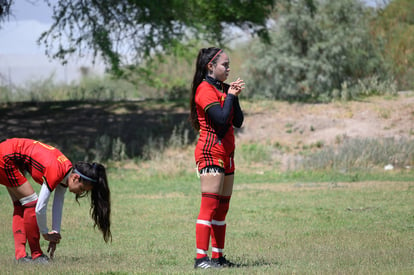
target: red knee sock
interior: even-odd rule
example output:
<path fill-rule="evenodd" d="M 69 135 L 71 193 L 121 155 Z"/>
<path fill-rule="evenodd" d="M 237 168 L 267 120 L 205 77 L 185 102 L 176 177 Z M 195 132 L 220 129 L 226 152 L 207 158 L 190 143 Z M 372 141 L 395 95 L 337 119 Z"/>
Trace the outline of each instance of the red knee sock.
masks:
<path fill-rule="evenodd" d="M 37 223 L 36 217 L 35 208 L 37 201 L 37 200 L 24 205 L 24 223 L 26 234 L 27 240 L 29 244 L 31 251 L 31 255 L 33 259 L 37 258 L 38 257 L 43 254 L 43 253 L 40 246 L 40 236 L 39 229 Z"/>
<path fill-rule="evenodd" d="M 15 201 L 14 203 L 13 201 L 14 207 L 12 225 L 13 234 L 15 247 L 15 258 L 18 259 L 22 258 L 26 256 L 26 236 L 24 222 L 24 208 L 19 201 Z"/>
<path fill-rule="evenodd" d="M 212 243 L 212 258 L 218 258 L 223 256 L 223 252 L 225 243 L 226 225 L 226 221 L 225 220 L 229 207 L 230 200 L 231 196 L 221 196 L 219 206 L 213 218 L 212 223 L 211 237 Z"/>
<path fill-rule="evenodd" d="M 218 207 L 219 203 L 219 195 L 211 193 L 202 193 L 200 210 L 196 225 L 196 239 L 197 255 L 197 259 L 207 256 L 207 252 L 209 248 L 209 244 L 211 227 L 211 222 L 214 215 Z"/>

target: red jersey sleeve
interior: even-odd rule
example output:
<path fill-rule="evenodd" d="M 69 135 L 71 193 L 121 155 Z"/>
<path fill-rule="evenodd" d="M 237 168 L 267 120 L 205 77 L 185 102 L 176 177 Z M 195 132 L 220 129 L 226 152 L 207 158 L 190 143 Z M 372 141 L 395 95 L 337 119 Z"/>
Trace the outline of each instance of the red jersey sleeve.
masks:
<path fill-rule="evenodd" d="M 45 167 L 45 169 L 43 177 L 44 181 L 47 185 L 49 190 L 52 191 L 56 188 L 59 183 L 61 183 L 65 176 L 71 171 L 72 165 L 70 161 L 58 150 L 56 150 L 55 153 L 55 158 L 50 161 L 49 165 Z"/>
<path fill-rule="evenodd" d="M 198 87 L 196 91 L 195 100 L 196 104 L 200 106 L 205 112 L 207 111 L 210 106 L 217 104 L 221 104 L 220 99 L 214 87 L 209 84 L 205 81 L 203 81 Z"/>
<path fill-rule="evenodd" d="M 29 170 L 32 177 L 36 182 L 40 184 L 45 183 L 50 191 L 52 192 L 70 171 L 72 167 L 71 163 L 67 157 L 63 155 L 63 153 L 56 148 L 38 141 L 30 140 L 25 140 L 27 154 L 27 159 L 31 161 L 27 164 L 31 166 Z"/>

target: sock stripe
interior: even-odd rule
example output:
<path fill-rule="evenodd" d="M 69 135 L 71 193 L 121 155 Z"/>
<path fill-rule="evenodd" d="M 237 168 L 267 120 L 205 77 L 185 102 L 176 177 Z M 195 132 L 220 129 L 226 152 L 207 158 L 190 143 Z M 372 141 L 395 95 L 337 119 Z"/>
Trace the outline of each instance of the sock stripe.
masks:
<path fill-rule="evenodd" d="M 226 221 L 224 220 L 222 221 L 212 220 L 211 224 L 213 225 L 222 226 L 226 225 Z"/>
<path fill-rule="evenodd" d="M 197 254 L 206 255 L 207 255 L 207 251 L 206 251 L 202 249 L 197 248 L 196 251 Z"/>
<path fill-rule="evenodd" d="M 213 247 L 212 248 L 212 252 L 223 253 L 224 249 Z"/>
<path fill-rule="evenodd" d="M 34 193 L 30 195 L 22 198 L 20 199 L 19 200 L 21 204 L 22 205 L 26 207 L 33 207 L 33 203 L 35 207 L 38 197 L 36 193 Z"/>
<path fill-rule="evenodd" d="M 197 219 L 197 222 L 195 223 L 205 225 L 211 227 L 211 222 L 210 221 Z"/>

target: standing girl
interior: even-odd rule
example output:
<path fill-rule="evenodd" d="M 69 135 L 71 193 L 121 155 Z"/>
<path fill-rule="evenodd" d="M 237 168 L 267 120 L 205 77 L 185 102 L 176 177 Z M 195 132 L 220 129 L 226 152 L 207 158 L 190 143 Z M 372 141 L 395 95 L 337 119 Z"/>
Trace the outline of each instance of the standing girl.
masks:
<path fill-rule="evenodd" d="M 5 185 L 9 193 L 14 205 L 13 220 L 12 225 L 15 244 L 15 257 L 18 262 L 29 262 L 48 263 L 48 258 L 42 251 L 40 244 L 40 232 L 45 240 L 49 241 L 48 251 L 52 259 L 55 249 L 61 238 L 60 231 L 63 206 L 66 189 L 75 194 L 77 199 L 91 193 L 91 216 L 95 223 L 101 231 L 106 242 L 111 238 L 110 223 L 110 192 L 107 180 L 105 167 L 100 164 L 94 163 L 77 162 L 72 168 L 72 163 L 57 149 L 49 145 L 31 139 L 13 138 L 0 142 L 0 184 Z M 49 232 L 47 225 L 47 206 L 50 195 L 55 190 L 52 212 L 52 228 Z M 34 181 L 42 185 L 38 196 L 24 175 L 26 172 L 30 174 Z M 26 255 L 26 241 L 28 242 L 31 252 L 31 256 Z"/>
<path fill-rule="evenodd" d="M 244 88 L 244 80 L 238 79 L 229 85 L 224 83 L 229 73 L 229 58 L 223 50 L 218 48 L 204 48 L 199 51 L 196 63 L 196 68 L 193 80 L 190 104 L 191 110 L 191 120 L 193 128 L 199 132 L 199 138 L 195 150 L 195 159 L 200 176 L 201 188 L 201 204 L 196 226 L 196 243 L 197 251 L 194 268 L 224 267 L 235 266 L 223 256 L 226 228 L 225 218 L 228 211 L 233 188 L 235 167 L 234 162 L 234 152 L 235 146 L 234 127 L 240 128 L 244 118 L 239 103 L 238 96 Z M 208 248 L 211 235 L 212 252 L 211 259 L 207 256 Z"/>

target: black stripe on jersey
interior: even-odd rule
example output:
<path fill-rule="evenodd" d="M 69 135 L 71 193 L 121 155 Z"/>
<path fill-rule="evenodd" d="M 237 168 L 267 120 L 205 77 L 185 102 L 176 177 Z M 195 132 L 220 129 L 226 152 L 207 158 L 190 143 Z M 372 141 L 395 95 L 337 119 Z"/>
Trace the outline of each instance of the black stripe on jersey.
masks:
<path fill-rule="evenodd" d="M 13 159 L 16 164 L 22 161 L 24 161 L 23 162 L 25 166 L 20 168 L 28 170 L 31 174 L 31 168 L 33 168 L 41 172 L 43 172 L 45 168 L 42 164 L 35 160 L 30 156 L 28 155 L 24 155 L 20 153 L 13 153 Z"/>
<path fill-rule="evenodd" d="M 206 137 L 206 139 L 203 146 L 202 153 L 205 159 L 206 159 L 206 163 L 208 163 L 208 159 L 209 160 L 207 153 L 208 154 L 210 148 L 208 147 L 210 146 L 209 141 L 209 137 L 210 133 L 209 131 L 205 131 L 207 132 Z M 205 117 L 206 123 L 207 125 L 207 119 L 209 118 Z M 209 164 L 205 164 L 207 165 Z"/>
<path fill-rule="evenodd" d="M 13 172 L 13 167 L 9 165 L 6 165 L 8 166 L 4 168 L 5 172 L 6 172 L 7 178 L 11 186 L 15 187 L 18 186 L 18 183 L 16 178 Z"/>
<path fill-rule="evenodd" d="M 31 175 L 32 171 L 32 168 L 42 173 L 43 173 L 45 168 L 42 164 L 35 160 L 30 156 L 15 152 L 15 153 L 10 154 L 5 156 L 5 160 L 9 162 L 11 162 L 23 173 L 26 171 L 30 173 Z M 8 174 L 9 180 L 13 180 L 12 184 L 16 185 L 17 181 L 13 174 Z M 11 172 L 12 168 L 11 168 L 9 173 Z M 11 164 L 10 167 L 12 167 Z"/>
<path fill-rule="evenodd" d="M 43 165 L 32 158 L 28 156 L 29 160 L 32 165 L 32 167 L 39 171 L 43 173 L 43 172 L 45 168 Z"/>
<path fill-rule="evenodd" d="M 206 166 L 213 165 L 213 159 L 211 151 L 212 146 L 213 148 L 214 142 L 214 136 L 211 132 L 207 131 L 207 135 L 205 143 L 203 147 L 203 154 L 206 160 Z M 212 137 L 213 135 L 213 139 Z"/>
<path fill-rule="evenodd" d="M 11 186 L 15 187 L 18 186 L 17 178 L 15 176 L 13 172 L 14 168 L 15 167 L 9 164 L 11 162 L 15 163 L 13 162 L 13 158 L 10 158 L 10 155 L 5 155 L 3 159 L 4 159 L 5 165 L 4 170 L 6 174 L 8 180 Z"/>
<path fill-rule="evenodd" d="M 208 124 L 209 126 L 212 131 L 207 131 L 207 135 L 204 147 L 203 148 L 203 153 L 206 159 L 206 164 L 207 166 L 214 165 L 214 161 L 212 152 L 211 151 L 213 147 L 217 141 L 217 135 L 214 131 L 213 133 L 214 130 L 211 125 L 213 124 L 212 120 L 211 120 L 207 114 L 206 114 L 205 118 L 207 126 Z"/>

